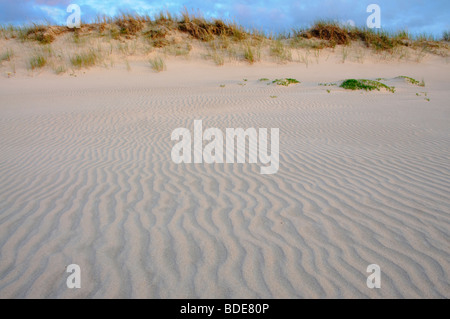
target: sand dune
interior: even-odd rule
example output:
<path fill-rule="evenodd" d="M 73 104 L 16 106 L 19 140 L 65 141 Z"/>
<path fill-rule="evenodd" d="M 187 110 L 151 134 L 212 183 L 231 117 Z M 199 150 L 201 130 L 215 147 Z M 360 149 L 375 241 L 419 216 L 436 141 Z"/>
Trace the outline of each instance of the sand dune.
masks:
<path fill-rule="evenodd" d="M 239 66 L 214 67 L 173 61 L 167 72 L 157 74 L 134 68 L 132 72 L 96 70 L 76 78 L 47 75 L 31 78 L 0 79 L 0 298 L 381 298 L 402 297 L 450 298 L 450 244 L 450 153 L 449 64 L 433 61 L 421 64 L 344 64 L 324 63 L 306 68 L 300 65 L 243 67 Z M 202 119 L 205 127 L 280 128 L 280 169 L 276 175 L 261 175 L 257 164 L 174 164 L 169 156 L 173 143 L 169 136 L 176 127 L 192 128 L 194 119 Z M 341 80 L 351 76 L 369 78 L 384 77 L 398 92 L 351 92 L 335 87 L 328 92 L 317 83 Z M 82 289 L 68 289 L 66 285 L 66 266 L 73 263 L 80 265 L 82 272 Z M 366 285 L 366 266 L 374 263 L 381 266 L 382 288 L 370 290 Z M 262 77 L 274 78 L 291 76 L 303 82 L 299 86 L 281 87 L 259 82 Z M 400 74 L 426 79 L 427 87 L 420 88 L 394 78 Z M 420 92 L 427 92 L 429 103 Z"/>

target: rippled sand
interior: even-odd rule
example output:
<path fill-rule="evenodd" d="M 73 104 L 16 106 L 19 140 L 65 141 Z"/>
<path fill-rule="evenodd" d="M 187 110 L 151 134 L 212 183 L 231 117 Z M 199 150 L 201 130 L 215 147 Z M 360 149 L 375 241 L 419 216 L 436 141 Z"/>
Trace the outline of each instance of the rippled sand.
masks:
<path fill-rule="evenodd" d="M 186 63 L 182 65 L 170 64 L 167 72 L 156 74 L 145 70 L 129 73 L 111 70 L 94 71 L 77 77 L 47 75 L 0 80 L 0 298 L 119 298 L 331 298 L 450 297 L 450 121 L 449 64 L 438 62 L 410 65 L 388 64 L 293 66 L 229 66 L 220 68 Z M 171 132 L 178 127 L 192 128 L 194 119 L 202 119 L 204 128 L 280 128 L 280 169 L 276 175 L 261 175 L 257 164 L 174 164 L 171 159 Z M 317 83 L 342 80 L 348 77 L 385 78 L 398 92 L 350 92 L 334 87 L 321 87 Z M 67 289 L 65 268 L 72 263 L 81 265 L 82 289 Z M 366 287 L 367 265 L 376 263 L 382 268 L 382 288 L 372 290 Z M 301 81 L 300 86 L 280 87 L 257 81 L 261 78 L 293 77 Z M 426 80 L 427 87 L 421 88 L 393 78 L 399 75 L 407 75 Z"/>

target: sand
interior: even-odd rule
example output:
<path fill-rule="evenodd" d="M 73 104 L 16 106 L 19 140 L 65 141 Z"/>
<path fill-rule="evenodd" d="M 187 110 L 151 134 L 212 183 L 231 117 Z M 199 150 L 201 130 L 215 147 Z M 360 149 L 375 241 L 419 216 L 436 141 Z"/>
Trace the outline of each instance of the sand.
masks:
<path fill-rule="evenodd" d="M 167 72 L 155 73 L 143 65 L 134 65 L 131 72 L 121 69 L 95 69 L 73 76 L 42 73 L 0 79 L 0 298 L 450 298 L 450 105 L 450 65 L 435 57 L 421 63 L 369 62 L 363 64 L 326 61 L 311 65 L 238 64 L 219 67 L 194 61 L 169 60 Z M 194 120 L 202 119 L 204 127 L 229 128 L 280 128 L 280 169 L 275 175 L 261 175 L 256 164 L 174 164 L 171 159 L 171 132 L 178 127 L 192 128 Z M 319 84 L 349 78 L 383 78 L 396 87 L 396 93 L 347 91 L 336 87 L 324 87 Z M 68 289 L 66 266 L 77 263 L 81 268 L 81 289 Z M 381 269 L 381 289 L 369 289 L 366 284 L 369 264 L 378 264 Z M 262 78 L 292 77 L 302 81 L 300 85 L 282 87 L 257 81 Z M 403 75 L 426 80 L 426 87 L 417 87 L 395 77 Z"/>

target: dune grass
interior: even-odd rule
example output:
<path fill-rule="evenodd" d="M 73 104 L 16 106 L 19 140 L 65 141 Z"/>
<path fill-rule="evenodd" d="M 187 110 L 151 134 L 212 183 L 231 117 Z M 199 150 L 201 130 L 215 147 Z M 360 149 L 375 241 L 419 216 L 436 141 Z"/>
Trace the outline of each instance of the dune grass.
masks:
<path fill-rule="evenodd" d="M 385 84 L 378 81 L 373 80 L 361 79 L 346 79 L 340 86 L 340 87 L 348 90 L 363 90 L 370 91 L 375 90 L 380 91 L 381 87 L 382 88 L 392 93 L 395 93 L 395 87 L 390 87 Z"/>
<path fill-rule="evenodd" d="M 409 83 L 417 86 L 424 87 L 425 87 L 425 82 L 422 78 L 422 81 L 419 81 L 413 78 L 406 76 L 400 76 L 397 78 L 401 78 L 404 79 Z"/>
<path fill-rule="evenodd" d="M 153 70 L 157 72 L 161 72 L 165 70 L 166 70 L 166 66 L 164 60 L 160 57 L 156 57 L 154 58 L 149 60 L 149 62 Z"/>
<path fill-rule="evenodd" d="M 396 57 L 420 62 L 430 53 L 448 58 L 448 47 L 449 31 L 444 32 L 442 41 L 438 41 L 433 37 L 425 34 L 414 36 L 405 31 L 395 32 L 379 31 L 362 27 L 352 27 L 344 26 L 332 20 L 324 20 L 318 21 L 308 28 L 295 30 L 281 34 L 266 34 L 254 29 L 245 28 L 233 22 L 216 19 L 207 19 L 200 14 L 186 11 L 174 16 L 166 11 L 153 16 L 124 13 L 114 17 L 100 16 L 89 22 L 83 22 L 80 29 L 70 29 L 66 26 L 45 24 L 30 24 L 23 26 L 0 26 L 0 35 L 3 39 L 29 43 L 36 47 L 45 48 L 59 45 L 58 41 L 66 41 L 70 63 L 75 68 L 89 67 L 100 64 L 106 56 L 97 50 L 89 50 L 92 45 L 109 46 L 108 55 L 116 53 L 127 56 L 139 56 L 145 60 L 153 51 L 160 55 L 181 57 L 198 56 L 211 60 L 219 67 L 227 62 L 240 61 L 254 64 L 267 58 L 278 63 L 296 62 L 303 63 L 307 66 L 315 59 L 318 63 L 321 50 L 329 48 L 333 50 L 339 45 L 343 63 L 355 56 L 349 47 L 355 42 L 366 55 L 363 46 L 378 54 L 382 58 Z M 55 57 L 42 54 L 50 65 L 61 65 L 62 61 Z M 0 62 L 10 60 L 11 54 L 0 52 Z M 364 56 L 360 54 L 355 57 L 362 63 Z M 20 60 L 21 56 L 18 51 L 14 58 Z M 158 64 L 155 60 L 155 70 L 159 70 Z M 34 62 L 35 69 L 41 63 Z"/>
<path fill-rule="evenodd" d="M 93 50 L 89 50 L 89 51 L 76 54 L 70 57 L 70 61 L 72 65 L 74 67 L 79 69 L 84 67 L 87 68 L 91 67 L 95 65 L 96 65 L 99 60 L 99 55 Z"/>
<path fill-rule="evenodd" d="M 45 67 L 43 66 L 47 65 L 47 59 L 44 55 L 38 54 L 36 54 L 29 59 L 29 66 L 31 70 L 39 69 Z"/>
<path fill-rule="evenodd" d="M 277 41 L 273 42 L 270 48 L 270 54 L 280 63 L 291 61 L 292 61 L 292 54 L 289 47 L 286 47 L 282 41 L 280 40 L 275 40 Z"/>
<path fill-rule="evenodd" d="M 261 54 L 259 50 L 249 45 L 246 45 L 244 49 L 244 60 L 251 64 L 252 64 L 259 61 L 261 57 Z"/>
<path fill-rule="evenodd" d="M 281 86 L 288 86 L 292 84 L 299 84 L 300 82 L 298 80 L 290 78 L 284 78 L 282 79 L 275 79 L 275 80 L 271 82 Z"/>
<path fill-rule="evenodd" d="M 64 65 L 60 65 L 54 68 L 54 70 L 55 74 L 59 75 L 64 74 L 67 70 L 67 69 Z"/>
<path fill-rule="evenodd" d="M 5 61 L 11 61 L 11 60 L 14 55 L 14 54 L 13 50 L 9 49 L 6 49 L 6 51 L 0 54 L 0 64 Z"/>
<path fill-rule="evenodd" d="M 271 40 L 271 52 L 276 58 L 289 59 L 289 53 L 283 47 L 285 42 L 293 47 L 322 49 L 327 48 L 333 48 L 337 45 L 348 45 L 354 41 L 361 41 L 368 47 L 378 50 L 391 50 L 397 46 L 430 46 L 443 45 L 432 36 L 424 34 L 413 37 L 407 31 L 391 32 L 369 29 L 365 27 L 353 27 L 345 26 L 333 20 L 319 20 L 308 29 L 296 29 L 291 32 L 275 36 L 265 34 L 257 30 L 247 29 L 235 23 L 218 19 L 206 19 L 199 13 L 191 13 L 186 10 L 178 15 L 173 15 L 168 12 L 162 12 L 153 17 L 146 15 L 123 13 L 115 17 L 102 16 L 95 18 L 92 22 L 82 23 L 81 29 L 71 29 L 65 26 L 33 23 L 25 26 L 4 26 L 0 27 L 1 34 L 6 38 L 17 38 L 23 41 L 35 41 L 41 44 L 49 44 L 55 41 L 59 35 L 66 33 L 73 33 L 75 37 L 84 34 L 95 34 L 99 36 L 109 36 L 114 39 L 127 39 L 141 37 L 149 39 L 157 47 L 168 45 L 167 38 L 171 33 L 176 32 L 187 34 L 190 38 L 204 42 L 209 42 L 219 38 L 232 42 L 242 43 L 248 40 Z M 442 41 L 449 41 L 449 32 L 447 29 L 443 34 Z"/>

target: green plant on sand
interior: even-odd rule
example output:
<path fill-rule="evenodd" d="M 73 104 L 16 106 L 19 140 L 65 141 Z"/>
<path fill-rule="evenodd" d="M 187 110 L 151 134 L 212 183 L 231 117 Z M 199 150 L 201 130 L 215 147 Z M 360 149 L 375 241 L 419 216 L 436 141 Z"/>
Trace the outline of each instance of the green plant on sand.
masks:
<path fill-rule="evenodd" d="M 37 55 L 32 57 L 31 57 L 29 61 L 29 65 L 32 70 L 44 67 L 47 63 L 47 59 L 42 55 Z"/>
<path fill-rule="evenodd" d="M 271 82 L 278 85 L 285 86 L 289 86 L 291 84 L 299 84 L 300 82 L 298 80 L 290 78 L 285 78 L 281 79 L 277 79 Z"/>
<path fill-rule="evenodd" d="M 390 87 L 385 84 L 378 81 L 363 79 L 348 79 L 344 81 L 343 82 L 340 86 L 341 87 L 348 90 L 363 90 L 370 91 L 375 90 L 380 91 L 381 87 L 382 88 L 390 92 L 395 93 L 395 89 L 394 87 Z"/>
<path fill-rule="evenodd" d="M 97 62 L 99 57 L 98 57 L 97 53 L 92 50 L 89 51 L 76 54 L 70 57 L 70 61 L 72 65 L 73 66 L 77 68 L 88 67 L 94 66 Z"/>
<path fill-rule="evenodd" d="M 401 76 L 397 77 L 400 78 L 404 79 L 408 82 L 414 85 L 420 86 L 421 87 L 425 87 L 425 82 L 424 80 L 420 81 L 417 80 L 413 78 L 405 76 Z"/>
<path fill-rule="evenodd" d="M 156 71 L 156 72 L 160 72 L 165 70 L 166 68 L 166 66 L 162 58 L 160 57 L 155 57 L 157 58 L 150 59 L 149 63 L 151 64 L 152 69 Z"/>

